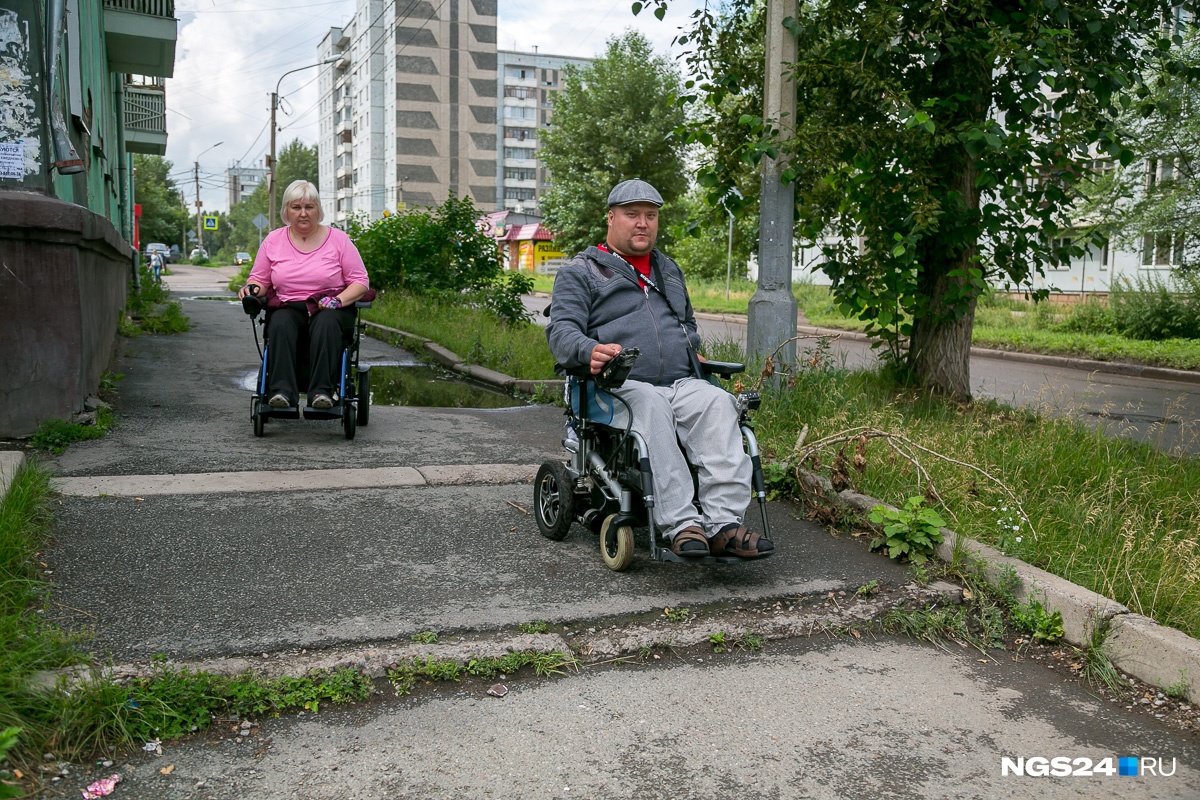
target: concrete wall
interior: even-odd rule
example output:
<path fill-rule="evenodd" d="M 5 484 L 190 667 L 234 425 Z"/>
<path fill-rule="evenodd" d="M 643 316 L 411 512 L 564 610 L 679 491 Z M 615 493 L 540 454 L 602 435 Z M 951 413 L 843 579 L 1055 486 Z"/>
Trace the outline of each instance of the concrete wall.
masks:
<path fill-rule="evenodd" d="M 119 319 L 125 303 L 133 253 L 109 220 L 80 206 L 28 192 L 0 191 L 0 296 L 3 300 L 3 312 L 0 316 L 0 437 L 28 436 L 46 418 L 69 418 L 81 409 L 87 396 L 95 392 L 111 361 Z"/>

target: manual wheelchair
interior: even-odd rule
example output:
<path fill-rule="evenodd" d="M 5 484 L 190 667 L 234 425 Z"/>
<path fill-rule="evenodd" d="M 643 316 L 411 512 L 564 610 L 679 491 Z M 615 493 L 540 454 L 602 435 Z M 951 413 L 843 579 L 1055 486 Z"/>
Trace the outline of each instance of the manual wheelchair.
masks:
<path fill-rule="evenodd" d="M 264 437 L 266 423 L 270 418 L 331 420 L 340 418 L 346 439 L 354 439 L 358 425 L 367 426 L 369 422 L 370 404 L 370 368 L 359 364 L 360 340 L 366 325 L 359 319 L 359 310 L 371 307 L 370 301 L 359 301 L 354 304 L 354 321 L 351 332 L 343 337 L 340 375 L 333 406 L 327 409 L 320 409 L 307 406 L 272 407 L 267 401 L 267 357 L 269 348 L 267 320 L 273 311 L 257 293 L 242 298 L 243 309 L 250 318 L 260 356 L 260 365 L 251 402 L 251 414 L 255 437 Z M 299 394 L 305 394 L 309 375 L 308 350 L 308 335 L 301 335 L 297 345 L 296 374 Z M 259 327 L 263 338 L 259 344 Z"/>
<path fill-rule="evenodd" d="M 575 521 L 597 534 L 604 563 L 613 571 L 623 571 L 631 564 L 634 554 L 634 528 L 649 528 L 649 552 L 651 560 L 680 563 L 735 563 L 744 560 L 725 555 L 686 559 L 675 554 L 654 525 L 653 480 L 646 443 L 636 431 L 611 426 L 615 404 L 622 401 L 600 385 L 605 382 L 592 375 L 568 375 L 565 392 L 568 420 L 563 445 L 569 455 L 566 461 L 549 460 L 543 463 L 536 474 L 534 488 L 534 514 L 540 533 L 550 540 L 563 540 Z M 766 509 L 766 492 L 760 456 L 749 413 L 761 405 L 758 392 L 743 392 L 736 396 L 740 430 L 752 465 L 751 491 L 758 503 L 765 537 L 771 538 Z M 703 377 L 715 383 L 714 376 L 729 377 L 744 370 L 744 364 L 707 361 L 697 363 Z M 693 467 L 693 488 L 698 486 L 696 473 Z"/>

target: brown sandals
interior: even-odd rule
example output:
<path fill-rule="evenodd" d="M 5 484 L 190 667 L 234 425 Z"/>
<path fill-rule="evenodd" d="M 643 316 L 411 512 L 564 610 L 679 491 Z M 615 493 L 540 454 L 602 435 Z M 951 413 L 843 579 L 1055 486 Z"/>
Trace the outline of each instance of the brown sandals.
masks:
<path fill-rule="evenodd" d="M 745 559 L 759 558 L 771 555 L 775 549 L 772 542 L 759 534 L 749 530 L 744 525 L 730 524 L 723 529 L 711 540 L 710 547 L 712 555 L 730 555 Z"/>
<path fill-rule="evenodd" d="M 676 555 L 686 558 L 698 558 L 708 556 L 710 552 L 708 540 L 701 529 L 696 526 L 688 526 L 681 530 L 672 537 L 671 544 L 671 551 Z"/>

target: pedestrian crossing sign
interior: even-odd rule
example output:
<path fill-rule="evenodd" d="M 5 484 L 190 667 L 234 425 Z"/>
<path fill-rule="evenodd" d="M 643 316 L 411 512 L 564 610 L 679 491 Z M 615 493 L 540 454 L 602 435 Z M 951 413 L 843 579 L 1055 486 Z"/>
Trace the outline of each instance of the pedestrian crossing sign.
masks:
<path fill-rule="evenodd" d="M 203 230 L 214 231 L 218 229 L 218 217 L 214 215 L 205 215 L 203 218 Z"/>

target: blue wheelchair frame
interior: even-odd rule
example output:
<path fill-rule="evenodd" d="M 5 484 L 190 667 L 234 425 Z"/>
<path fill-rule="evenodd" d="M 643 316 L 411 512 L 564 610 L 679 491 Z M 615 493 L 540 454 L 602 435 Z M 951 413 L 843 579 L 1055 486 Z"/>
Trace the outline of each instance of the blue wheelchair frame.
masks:
<path fill-rule="evenodd" d="M 354 439 L 358 425 L 367 426 L 369 422 L 370 398 L 370 383 L 369 366 L 361 366 L 359 362 L 360 340 L 366 326 L 359 318 L 359 309 L 372 307 L 370 302 L 361 301 L 354 304 L 355 317 L 351 336 L 343 343 L 337 400 L 330 409 L 318 409 L 307 406 L 271 407 L 267 401 L 267 358 L 269 350 L 266 323 L 269 311 L 264 315 L 265 304 L 255 296 L 243 297 L 243 309 L 249 315 L 260 355 L 260 364 L 254 392 L 251 401 L 251 413 L 255 437 L 265 436 L 265 425 L 270 418 L 324 420 L 341 419 L 345 438 Z M 307 380 L 305 364 L 297 363 L 299 390 L 304 391 Z M 259 326 L 262 326 L 262 341 L 259 345 Z"/>
<path fill-rule="evenodd" d="M 628 568 L 633 556 L 633 528 L 648 527 L 651 560 L 681 563 L 739 563 L 744 560 L 730 556 L 710 556 L 696 559 L 677 556 L 661 538 L 654 523 L 653 477 L 644 439 L 633 430 L 613 428 L 615 405 L 623 400 L 599 387 L 593 378 L 570 376 L 567 383 L 568 436 L 562 442 L 569 455 L 567 462 L 551 461 L 543 462 L 535 478 L 534 497 L 535 516 L 541 535 L 556 541 L 565 538 L 573 521 L 599 535 L 601 553 L 606 565 L 617 572 Z M 765 505 L 766 493 L 760 455 L 749 414 L 760 405 L 757 392 L 744 392 L 736 396 L 740 428 L 752 466 L 751 495 L 757 499 L 763 524 L 763 535 L 770 539 L 770 527 Z M 705 378 L 714 382 L 714 374 L 726 379 L 744 370 L 743 364 L 707 361 L 699 364 Z"/>

